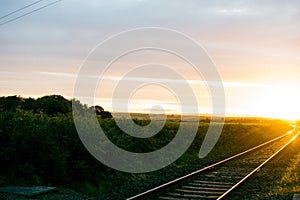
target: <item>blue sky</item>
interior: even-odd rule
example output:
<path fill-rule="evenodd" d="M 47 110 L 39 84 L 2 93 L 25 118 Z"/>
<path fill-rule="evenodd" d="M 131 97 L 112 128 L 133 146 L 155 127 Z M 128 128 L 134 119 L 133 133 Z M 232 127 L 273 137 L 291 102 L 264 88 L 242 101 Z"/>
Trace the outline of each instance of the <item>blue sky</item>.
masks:
<path fill-rule="evenodd" d="M 0 96 L 16 95 L 37 97 L 48 94 L 61 94 L 72 99 L 74 82 L 82 61 L 95 46 L 112 35 L 130 29 L 141 27 L 163 27 L 173 29 L 188 35 L 204 47 L 215 64 L 224 82 L 227 105 L 227 115 L 253 115 L 283 117 L 296 116 L 295 112 L 300 113 L 299 103 L 300 97 L 295 91 L 299 91 L 300 85 L 300 21 L 300 2 L 296 0 L 281 1 L 277 0 L 269 1 L 248 0 L 232 1 L 198 1 L 194 0 L 184 1 L 173 1 L 169 0 L 157 1 L 131 0 L 95 1 L 63 0 L 53 5 L 7 24 L 0 26 Z M 136 95 L 132 110 L 141 111 L 146 103 L 163 101 L 170 111 L 177 109 L 173 105 L 174 98 L 165 96 L 162 89 L 160 96 L 154 94 L 160 90 L 149 87 L 144 94 Z M 33 0 L 2 0 L 0 10 L 1 16 L 33 2 Z M 109 109 L 111 95 L 104 88 L 97 97 L 100 104 Z M 54 1 L 44 0 L 29 8 L 1 20 L 0 23 Z M 204 95 L 200 95 L 199 100 L 202 113 L 210 112 L 210 102 Z M 187 72 L 186 76 L 189 81 L 196 80 L 201 81 L 199 77 Z M 106 77 L 119 77 L 118 70 L 111 70 Z"/>

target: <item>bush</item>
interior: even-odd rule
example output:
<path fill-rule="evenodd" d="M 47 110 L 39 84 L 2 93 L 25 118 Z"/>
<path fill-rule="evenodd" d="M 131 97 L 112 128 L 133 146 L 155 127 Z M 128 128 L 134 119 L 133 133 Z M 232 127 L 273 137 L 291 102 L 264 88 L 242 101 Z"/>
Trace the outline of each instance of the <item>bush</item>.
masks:
<path fill-rule="evenodd" d="M 55 95 L 51 96 L 43 97 L 37 100 L 29 99 L 24 99 L 20 97 L 4 97 L 0 98 L 0 108 L 3 110 L 0 113 L 0 158 L 1 162 L 0 173 L 2 175 L 0 184 L 19 184 L 23 185 L 42 184 L 73 187 L 79 186 L 81 182 L 89 182 L 95 185 L 100 185 L 109 169 L 94 159 L 87 151 L 82 144 L 77 134 L 71 111 L 71 101 L 67 100 L 60 96 Z M 87 109 L 82 105 L 82 109 Z M 12 100 L 11 104 L 8 103 Z"/>

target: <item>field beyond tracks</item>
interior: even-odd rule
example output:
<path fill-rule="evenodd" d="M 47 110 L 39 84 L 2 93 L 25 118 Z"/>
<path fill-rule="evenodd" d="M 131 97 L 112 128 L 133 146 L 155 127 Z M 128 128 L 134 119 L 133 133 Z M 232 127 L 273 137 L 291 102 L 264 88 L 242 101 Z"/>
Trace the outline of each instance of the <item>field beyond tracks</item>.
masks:
<path fill-rule="evenodd" d="M 2 112 L 0 117 L 1 159 L 2 164 L 0 168 L 0 186 L 17 185 L 23 186 L 38 185 L 56 186 L 60 188 L 69 188 L 90 197 L 101 197 L 101 199 L 124 199 L 174 179 L 265 142 L 281 135 L 292 129 L 289 122 L 271 119 L 253 118 L 227 118 L 220 139 L 212 151 L 203 159 L 198 159 L 198 153 L 209 126 L 210 118 L 206 116 L 200 118 L 200 123 L 197 135 L 191 146 L 177 161 L 162 169 L 154 172 L 142 174 L 133 174 L 116 171 L 102 164 L 92 157 L 82 145 L 75 128 L 71 113 L 59 114 L 53 116 L 20 109 L 11 112 Z M 243 185 L 246 197 L 250 197 L 265 198 L 279 196 L 285 198 L 291 197 L 292 193 L 299 192 L 299 171 L 297 167 L 299 163 L 299 142 L 298 140 L 269 164 L 264 171 L 258 173 L 256 178 L 250 179 L 249 184 Z M 175 135 L 180 124 L 195 120 L 195 116 L 186 121 L 181 121 L 178 116 L 170 116 L 161 132 L 154 137 L 140 140 L 128 136 L 118 129 L 112 118 L 105 119 L 99 118 L 99 122 L 108 137 L 117 145 L 123 148 L 137 152 L 146 152 L 156 150 L 167 144 Z M 147 115 L 132 115 L 136 123 L 142 126 L 149 123 Z M 268 179 L 267 185 L 262 185 L 256 181 Z M 47 198 L 51 199 L 51 194 Z"/>

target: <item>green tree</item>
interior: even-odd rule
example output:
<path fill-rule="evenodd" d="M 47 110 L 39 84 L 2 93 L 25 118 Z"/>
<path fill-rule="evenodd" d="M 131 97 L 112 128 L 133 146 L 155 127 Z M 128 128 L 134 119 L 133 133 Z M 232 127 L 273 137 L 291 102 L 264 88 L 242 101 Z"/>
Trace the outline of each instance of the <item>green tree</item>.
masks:
<path fill-rule="evenodd" d="M 64 96 L 58 95 L 51 95 L 49 96 L 45 96 L 37 99 L 37 105 L 40 110 L 50 116 L 60 113 L 63 114 L 67 114 L 65 113 L 71 112 L 71 101 L 68 100 L 63 97 Z"/>

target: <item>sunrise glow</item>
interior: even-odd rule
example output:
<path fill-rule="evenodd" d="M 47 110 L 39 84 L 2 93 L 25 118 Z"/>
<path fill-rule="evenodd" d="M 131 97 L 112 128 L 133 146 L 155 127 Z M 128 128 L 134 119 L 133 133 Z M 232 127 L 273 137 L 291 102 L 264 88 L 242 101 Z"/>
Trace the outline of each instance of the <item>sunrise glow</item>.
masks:
<path fill-rule="evenodd" d="M 260 103 L 256 108 L 252 108 L 258 113 L 258 115 L 275 118 L 291 120 L 295 120 L 299 119 L 300 115 L 300 109 L 299 105 L 300 99 L 300 94 L 299 94 L 296 86 L 294 85 L 274 85 L 269 88 L 260 98 Z"/>
<path fill-rule="evenodd" d="M 294 8 L 300 7 L 298 2 L 276 2 L 259 4 L 251 1 L 221 3 L 218 5 L 209 1 L 197 2 L 191 1 L 179 3 L 168 1 L 157 3 L 150 1 L 112 1 L 108 3 L 92 1 L 88 2 L 75 0 L 71 5 L 68 1 L 62 1 L 50 7 L 1 26 L 0 47 L 0 96 L 19 95 L 26 97 L 37 97 L 50 94 L 59 94 L 71 99 L 73 95 L 74 85 L 82 62 L 93 48 L 111 36 L 132 28 L 147 27 L 161 27 L 176 30 L 190 37 L 203 47 L 215 65 L 223 81 L 226 100 L 226 115 L 241 116 L 257 116 L 288 119 L 292 120 L 300 118 L 300 97 L 299 93 L 300 83 L 299 35 L 300 31 L 298 10 Z M 210 114 L 212 105 L 209 91 L 205 87 L 205 80 L 191 69 L 186 63 L 170 54 L 159 52 L 151 54 L 147 52 L 137 52 L 119 60 L 117 64 L 110 69 L 104 77 L 104 86 L 97 89 L 94 102 L 88 101 L 83 103 L 101 105 L 108 110 L 112 110 L 111 101 L 114 87 L 124 74 L 124 70 L 149 62 L 164 63 L 178 71 L 192 87 L 198 102 L 199 114 Z M 159 104 L 165 109 L 165 113 L 180 113 L 181 109 L 174 95 L 154 87 L 149 86 L 133 95 L 131 100 L 120 100 L 119 105 L 129 102 L 129 112 L 149 112 L 152 106 Z M 0 13 L 7 13 L 20 7 L 19 3 L 8 1 L 1 6 Z M 128 78 L 126 84 L 130 84 L 135 81 L 142 83 L 150 72 L 146 72 L 137 76 Z M 173 80 L 166 74 L 162 74 L 159 81 L 172 82 L 181 88 L 181 80 Z M 103 61 L 100 56 L 93 60 L 96 66 L 103 68 Z M 86 74 L 87 79 L 100 78 L 92 71 Z M 109 55 L 117 49 L 112 48 L 105 51 L 105 56 Z M 177 41 L 173 41 L 179 48 L 182 44 Z M 87 97 L 83 96 L 81 100 L 85 101 Z"/>

